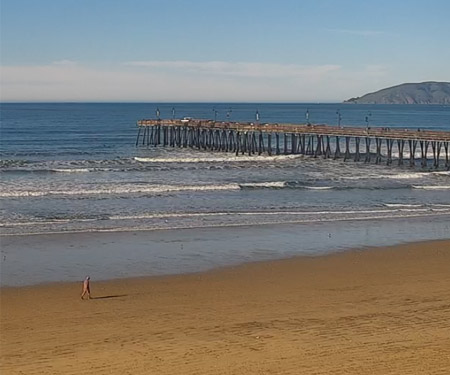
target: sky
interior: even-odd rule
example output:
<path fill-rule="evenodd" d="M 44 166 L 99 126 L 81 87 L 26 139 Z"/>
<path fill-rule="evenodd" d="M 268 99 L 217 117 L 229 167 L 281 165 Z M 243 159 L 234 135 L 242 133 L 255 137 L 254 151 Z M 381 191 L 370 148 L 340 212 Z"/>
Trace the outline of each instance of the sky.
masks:
<path fill-rule="evenodd" d="M 0 53 L 0 100 L 4 102 L 23 101 L 105 102 L 336 102 L 406 82 L 450 81 L 450 0 L 444 0 L 215 0 L 1 0 Z"/>

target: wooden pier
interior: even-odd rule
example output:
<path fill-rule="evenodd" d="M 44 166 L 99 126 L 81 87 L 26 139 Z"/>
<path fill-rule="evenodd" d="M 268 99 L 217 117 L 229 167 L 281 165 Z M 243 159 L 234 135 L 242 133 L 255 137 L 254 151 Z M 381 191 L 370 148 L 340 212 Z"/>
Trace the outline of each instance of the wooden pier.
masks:
<path fill-rule="evenodd" d="M 399 165 L 408 164 L 412 167 L 419 165 L 424 168 L 445 168 L 450 171 L 449 149 L 450 132 L 438 131 L 372 127 L 356 127 L 302 124 L 268 124 L 233 122 L 223 122 L 187 118 L 183 119 L 151 119 L 137 121 L 138 133 L 135 146 L 160 146 L 190 148 L 239 154 L 260 155 L 300 154 L 318 157 L 358 161 L 377 164 L 384 163 L 390 166 L 394 161 Z"/>

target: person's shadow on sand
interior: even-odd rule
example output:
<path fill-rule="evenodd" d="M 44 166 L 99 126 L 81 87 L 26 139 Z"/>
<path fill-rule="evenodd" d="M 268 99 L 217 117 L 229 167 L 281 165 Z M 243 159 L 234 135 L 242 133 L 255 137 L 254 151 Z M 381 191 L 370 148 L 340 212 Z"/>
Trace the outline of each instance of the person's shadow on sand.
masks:
<path fill-rule="evenodd" d="M 119 295 L 108 295 L 104 296 L 92 297 L 89 299 L 109 299 L 116 298 L 125 297 L 128 295 L 126 294 L 123 294 Z"/>

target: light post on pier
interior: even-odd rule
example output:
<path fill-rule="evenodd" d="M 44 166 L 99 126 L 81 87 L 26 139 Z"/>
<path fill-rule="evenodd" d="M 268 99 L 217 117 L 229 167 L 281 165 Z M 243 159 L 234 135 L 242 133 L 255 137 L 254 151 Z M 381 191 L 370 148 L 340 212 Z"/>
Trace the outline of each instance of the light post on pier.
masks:
<path fill-rule="evenodd" d="M 366 125 L 367 131 L 369 128 L 369 120 L 372 115 L 370 111 L 369 111 L 365 118 Z"/>
<path fill-rule="evenodd" d="M 258 110 L 257 109 L 255 115 L 256 123 L 258 124 L 260 119 L 260 115 Z"/>
<path fill-rule="evenodd" d="M 336 112 L 337 117 L 338 127 L 342 126 L 341 125 L 342 116 L 341 115 L 340 109 L 339 108 Z"/>
<path fill-rule="evenodd" d="M 213 107 L 214 117 L 214 122 L 218 121 L 217 120 L 217 117 L 218 111 L 214 108 Z"/>
<path fill-rule="evenodd" d="M 231 115 L 232 111 L 232 110 L 230 107 L 226 114 L 227 122 L 231 121 L 230 120 Z"/>
<path fill-rule="evenodd" d="M 310 126 L 309 116 L 310 118 L 309 108 L 307 108 L 305 115 L 306 121 L 308 126 L 309 124 Z"/>
<path fill-rule="evenodd" d="M 172 107 L 172 119 L 175 119 L 175 109 L 176 108 Z"/>
<path fill-rule="evenodd" d="M 157 119 L 160 120 L 160 111 L 158 107 L 157 107 L 156 111 L 155 111 Z"/>

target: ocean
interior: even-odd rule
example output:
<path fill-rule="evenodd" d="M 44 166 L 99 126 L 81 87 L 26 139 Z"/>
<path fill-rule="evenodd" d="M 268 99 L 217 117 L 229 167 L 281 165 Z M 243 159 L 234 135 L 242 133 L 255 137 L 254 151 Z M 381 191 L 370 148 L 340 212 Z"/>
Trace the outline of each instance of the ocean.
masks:
<path fill-rule="evenodd" d="M 271 231 L 271 247 L 290 250 L 282 256 L 295 254 L 291 237 L 300 232 L 305 233 L 301 244 L 311 250 L 326 246 L 307 234 L 321 228 L 329 233 L 342 232 L 342 228 L 353 228 L 355 241 L 342 240 L 333 242 L 333 247 L 385 244 L 391 238 L 392 242 L 449 237 L 450 207 L 450 172 L 441 170 L 379 165 L 307 157 L 299 155 L 251 156 L 186 149 L 135 146 L 137 131 L 136 120 L 154 117 L 158 107 L 161 118 L 182 117 L 229 119 L 233 121 L 253 121 L 257 110 L 263 123 L 304 123 L 306 111 L 311 123 L 336 125 L 340 111 L 342 126 L 367 126 L 366 117 L 372 127 L 450 130 L 450 106 L 419 105 L 284 104 L 240 103 L 10 103 L 1 105 L 0 192 L 0 230 L 4 244 L 6 238 L 34 234 L 48 234 L 147 231 L 199 228 L 225 228 L 220 236 L 235 241 L 234 234 L 249 226 L 261 228 L 277 225 L 294 226 L 290 233 L 275 240 Z M 379 226 L 390 227 L 388 238 L 377 232 L 368 237 L 357 234 Z M 246 256 L 244 260 L 260 260 L 258 256 Z M 231 263 L 239 261 L 231 256 L 226 258 Z M 228 264 L 225 260 L 208 265 Z M 265 238 L 263 231 L 258 233 L 259 238 Z M 224 249 L 216 259 L 224 256 Z"/>

